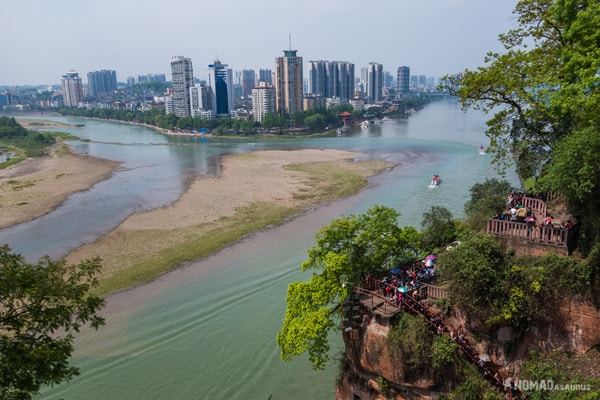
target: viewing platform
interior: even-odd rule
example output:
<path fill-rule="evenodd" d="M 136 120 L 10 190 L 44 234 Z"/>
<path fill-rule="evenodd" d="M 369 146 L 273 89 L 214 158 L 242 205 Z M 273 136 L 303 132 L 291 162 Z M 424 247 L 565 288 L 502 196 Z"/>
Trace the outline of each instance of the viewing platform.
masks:
<path fill-rule="evenodd" d="M 513 208 L 527 209 L 528 215 L 516 217 L 507 211 L 502 218 L 496 217 L 488 219 L 486 227 L 486 232 L 501 238 L 520 255 L 543 255 L 549 251 L 564 255 L 568 255 L 573 248 L 576 234 L 576 229 L 569 224 L 564 227 L 564 219 L 559 226 L 554 219 L 550 219 L 549 223 L 544 224 L 544 219 L 551 214 L 545 201 L 534 197 L 523 196 L 519 198 L 520 204 Z M 556 195 L 551 199 L 556 200 Z"/>

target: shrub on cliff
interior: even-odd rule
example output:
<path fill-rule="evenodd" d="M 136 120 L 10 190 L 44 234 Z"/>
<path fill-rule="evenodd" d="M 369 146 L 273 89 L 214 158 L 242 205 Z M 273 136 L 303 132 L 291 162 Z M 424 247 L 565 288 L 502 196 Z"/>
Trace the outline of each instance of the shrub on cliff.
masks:
<path fill-rule="evenodd" d="M 433 337 L 425 321 L 421 318 L 404 313 L 400 317 L 397 323 L 390 332 L 388 339 L 392 350 L 397 352 L 404 365 L 404 378 L 409 379 L 430 374 L 432 362 L 432 349 Z"/>
<path fill-rule="evenodd" d="M 465 204 L 464 210 L 467 217 L 466 222 L 472 229 L 479 230 L 485 227 L 487 220 L 491 217 L 502 211 L 505 207 L 507 193 L 513 190 L 510 184 L 504 180 L 499 180 L 495 178 L 487 179 L 483 182 L 474 184 L 470 190 L 470 198 Z"/>
<path fill-rule="evenodd" d="M 432 251 L 447 245 L 456 239 L 457 233 L 456 225 L 451 212 L 444 207 L 436 206 L 432 206 L 428 212 L 423 213 L 423 218 L 421 223 L 422 229 L 422 248 Z"/>

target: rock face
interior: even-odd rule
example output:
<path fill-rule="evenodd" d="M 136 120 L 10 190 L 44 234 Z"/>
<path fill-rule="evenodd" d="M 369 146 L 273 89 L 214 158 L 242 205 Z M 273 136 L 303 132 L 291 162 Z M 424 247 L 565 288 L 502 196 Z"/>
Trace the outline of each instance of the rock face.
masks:
<path fill-rule="evenodd" d="M 346 371 L 342 371 L 336 391 L 336 400 L 366 400 L 385 399 L 390 398 L 383 395 L 384 390 L 377 382 L 380 377 L 386 380 L 389 385 L 393 386 L 396 393 L 403 393 L 394 397 L 395 400 L 413 399 L 418 400 L 427 400 L 434 399 L 439 393 L 433 390 L 434 382 L 428 378 L 412 382 L 404 382 L 404 361 L 388 346 L 388 338 L 390 330 L 390 320 L 378 320 L 373 317 L 365 325 L 362 329 L 355 329 L 350 332 L 345 332 L 343 336 L 348 364 Z"/>
<path fill-rule="evenodd" d="M 501 371 L 502 378 L 519 375 L 522 360 L 526 358 L 530 351 L 546 352 L 560 350 L 581 354 L 600 344 L 600 310 L 590 303 L 575 299 L 565 299 L 548 318 L 548 322 L 537 327 L 532 327 L 524 336 L 519 337 L 508 327 L 502 327 L 494 332 L 485 332 L 484 327 L 473 324 L 469 324 L 459 312 L 454 312 L 452 317 L 445 321 L 451 329 L 463 329 L 469 339 L 480 354 L 487 353 L 493 363 L 503 367 Z M 391 325 L 390 320 L 369 316 L 364 319 L 361 327 L 343 334 L 345 346 L 346 366 L 340 373 L 336 393 L 336 400 L 381 400 L 391 398 L 384 395 L 386 388 L 380 387 L 383 378 L 387 386 L 393 388 L 395 393 L 401 393 L 392 398 L 396 400 L 428 400 L 437 398 L 441 393 L 437 391 L 434 382 L 427 378 L 408 382 L 404 380 L 405 365 L 402 359 L 390 346 L 388 341 Z M 480 338 L 476 342 L 473 337 Z"/>

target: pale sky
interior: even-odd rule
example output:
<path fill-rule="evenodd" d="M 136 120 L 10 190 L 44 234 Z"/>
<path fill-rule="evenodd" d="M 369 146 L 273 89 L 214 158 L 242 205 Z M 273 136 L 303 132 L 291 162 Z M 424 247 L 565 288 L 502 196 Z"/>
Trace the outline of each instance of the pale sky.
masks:
<path fill-rule="evenodd" d="M 0 84 L 56 84 L 67 70 L 76 69 L 84 79 L 88 71 L 100 69 L 116 69 L 118 81 L 125 81 L 127 76 L 150 73 L 165 73 L 170 80 L 170 58 L 176 54 L 192 58 L 195 75 L 203 80 L 207 74 L 207 65 L 217 56 L 235 70 L 247 68 L 274 68 L 274 60 L 288 45 L 288 34 L 292 33 L 292 45 L 304 58 L 304 62 L 314 59 L 349 61 L 356 63 L 356 76 L 360 75 L 360 68 L 371 61 L 382 63 L 386 71 L 394 72 L 400 64 L 411 66 L 411 73 L 437 76 L 479 66 L 486 52 L 500 48 L 496 37 L 517 22 L 511 12 L 517 0 L 187 0 L 0 0 L 1 39 Z"/>

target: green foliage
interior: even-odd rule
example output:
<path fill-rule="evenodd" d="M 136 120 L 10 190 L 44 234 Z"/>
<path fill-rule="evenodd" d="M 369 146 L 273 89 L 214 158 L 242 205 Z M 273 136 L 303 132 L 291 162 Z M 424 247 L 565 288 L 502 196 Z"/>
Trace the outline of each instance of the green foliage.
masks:
<path fill-rule="evenodd" d="M 77 368 L 70 366 L 68 361 L 73 350 L 73 333 L 78 331 L 82 325 L 88 324 L 95 328 L 103 324 L 103 319 L 96 313 L 103 303 L 100 298 L 89 295 L 89 290 L 97 285 L 96 274 L 100 268 L 100 259 L 95 259 L 81 262 L 77 265 L 67 265 L 63 262 L 54 262 L 45 257 L 36 264 L 29 264 L 21 256 L 12 254 L 6 245 L 0 248 L 0 399 L 31 399 L 39 390 L 42 385 L 57 384 L 78 374 Z"/>
<path fill-rule="evenodd" d="M 433 341 L 431 351 L 432 366 L 435 372 L 439 374 L 442 374 L 449 369 L 453 369 L 458 362 L 458 345 L 447 336 L 443 335 L 444 336 L 436 336 Z"/>
<path fill-rule="evenodd" d="M 546 390 L 533 390 L 527 391 L 528 398 L 532 400 L 590 400 L 600 398 L 600 379 L 586 376 L 586 372 L 572 366 L 577 366 L 577 360 L 572 360 L 570 355 L 563 354 L 558 352 L 541 355 L 536 352 L 531 352 L 523 363 L 520 379 L 529 381 L 546 382 L 551 381 L 555 386 L 560 385 L 589 385 L 590 390 L 562 390 L 558 391 Z"/>
<path fill-rule="evenodd" d="M 451 212 L 444 207 L 432 206 L 430 211 L 424 213 L 421 225 L 423 229 L 422 234 L 422 247 L 430 251 L 446 246 L 456 239 L 456 226 Z"/>
<path fill-rule="evenodd" d="M 505 263 L 505 258 L 502 246 L 492 237 L 485 235 L 475 235 L 461 243 L 461 245 L 440 254 L 438 261 L 442 279 L 449 281 L 449 301 L 463 310 L 470 316 L 484 320 L 490 315 L 490 302 L 503 296 L 502 288 L 498 285 L 504 277 Z"/>
<path fill-rule="evenodd" d="M 391 394 L 391 389 L 390 384 L 384 377 L 380 376 L 375 380 L 380 390 L 381 394 L 383 394 L 386 398 L 390 396 Z"/>
<path fill-rule="evenodd" d="M 443 400 L 502 400 L 503 396 L 480 376 L 479 372 L 471 365 L 467 365 L 462 368 L 462 371 L 464 378 L 460 384 L 446 396 L 440 398 Z"/>
<path fill-rule="evenodd" d="M 470 190 L 470 199 L 466 202 L 464 207 L 467 218 L 466 222 L 472 229 L 479 230 L 484 228 L 488 219 L 493 216 L 501 212 L 505 209 L 506 205 L 507 194 L 513 190 L 510 184 L 504 180 L 499 180 L 495 178 L 487 179 L 483 182 L 474 184 Z"/>
<path fill-rule="evenodd" d="M 523 179 L 541 180 L 541 188 L 555 191 L 570 200 L 569 207 L 573 214 L 582 216 L 579 246 L 586 254 L 600 235 L 600 213 L 595 205 L 600 192 L 598 183 L 600 160 L 598 154 L 600 131 L 600 37 L 600 2 L 593 0 L 518 0 L 515 10 L 519 26 L 499 37 L 505 48 L 505 53 L 487 53 L 484 67 L 445 79 L 448 89 L 459 96 L 463 106 L 479 108 L 495 113 L 488 123 L 487 132 L 496 161 L 502 166 L 517 160 L 517 170 Z"/>
<path fill-rule="evenodd" d="M 21 150 L 27 157 L 38 157 L 45 154 L 45 148 L 55 143 L 56 143 L 55 134 L 51 133 L 46 133 L 31 131 L 27 130 L 17 123 L 17 122 L 14 118 L 4 117 L 0 117 L 0 144 L 15 147 Z"/>
<path fill-rule="evenodd" d="M 519 331 L 523 331 L 549 317 L 557 302 L 567 296 L 584 295 L 594 292 L 593 282 L 598 282 L 598 268 L 588 262 L 581 262 L 573 258 L 550 255 L 542 257 L 512 257 L 506 256 L 500 244 L 490 236 L 478 234 L 467 239 L 458 246 L 441 254 L 438 261 L 442 277 L 449 285 L 449 300 L 451 304 L 457 306 L 471 317 L 492 326 L 499 325 L 508 325 Z"/>
<path fill-rule="evenodd" d="M 422 318 L 403 313 L 400 317 L 396 325 L 393 327 L 388 336 L 391 348 L 398 352 L 404 364 L 404 378 L 407 379 L 428 374 L 432 365 L 432 350 L 433 336 L 430 331 L 426 322 Z"/>
<path fill-rule="evenodd" d="M 308 257 L 301 265 L 302 271 L 314 271 L 310 281 L 291 283 L 288 288 L 286 311 L 282 327 L 277 336 L 277 342 L 281 350 L 281 358 L 286 361 L 307 351 L 315 369 L 322 369 L 327 361 L 329 347 L 326 335 L 337 326 L 334 322 L 335 313 L 355 285 L 363 281 L 367 275 L 383 271 L 400 262 L 413 259 L 419 251 L 418 245 L 420 237 L 414 228 L 400 228 L 397 224 L 398 213 L 392 209 L 381 206 L 375 206 L 362 215 L 355 215 L 339 218 L 320 230 L 316 236 L 316 243 L 308 252 Z"/>

